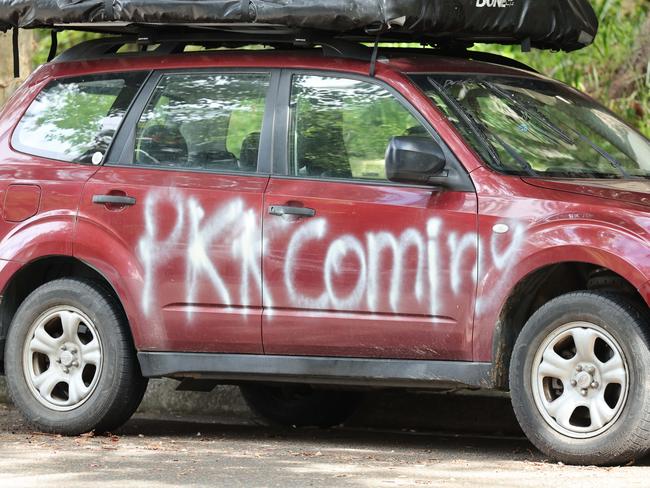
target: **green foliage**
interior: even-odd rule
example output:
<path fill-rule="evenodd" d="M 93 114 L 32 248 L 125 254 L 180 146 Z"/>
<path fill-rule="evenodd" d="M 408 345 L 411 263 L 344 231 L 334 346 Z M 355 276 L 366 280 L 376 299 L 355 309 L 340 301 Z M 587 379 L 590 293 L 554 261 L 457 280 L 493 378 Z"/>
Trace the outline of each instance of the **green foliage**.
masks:
<path fill-rule="evenodd" d="M 76 45 L 84 41 L 101 37 L 100 35 L 91 33 L 72 31 L 66 31 L 58 34 L 58 51 L 59 53 Z M 50 31 L 40 29 L 35 32 L 36 36 L 37 48 L 32 59 L 34 67 L 46 63 L 51 44 L 50 37 Z"/>
<path fill-rule="evenodd" d="M 641 70 L 634 66 L 628 66 L 650 8 L 650 3 L 646 0 L 591 0 L 600 20 L 600 28 L 595 43 L 586 49 L 571 53 L 557 53 L 535 50 L 529 53 L 522 53 L 518 46 L 479 46 L 476 50 L 495 52 L 514 58 L 531 66 L 542 73 L 566 83 L 592 96 L 650 137 L 650 59 L 645 58 L 645 64 Z M 624 96 L 612 98 L 613 85 L 624 75 L 629 86 Z"/>

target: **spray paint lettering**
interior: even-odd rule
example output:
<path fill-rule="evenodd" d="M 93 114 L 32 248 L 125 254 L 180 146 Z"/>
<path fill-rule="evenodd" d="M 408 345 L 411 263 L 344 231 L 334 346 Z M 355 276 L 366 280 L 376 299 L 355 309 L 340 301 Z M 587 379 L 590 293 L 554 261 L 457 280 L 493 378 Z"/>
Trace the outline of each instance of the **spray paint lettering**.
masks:
<path fill-rule="evenodd" d="M 296 307 L 310 309 L 356 310 L 360 309 L 379 310 L 386 301 L 393 312 L 401 312 L 400 303 L 407 295 L 420 303 L 426 302 L 431 315 L 436 316 L 442 293 L 448 290 L 455 295 L 461 294 L 463 282 L 470 280 L 473 285 L 489 266 L 503 271 L 515 258 L 525 239 L 524 226 L 515 225 L 511 235 L 493 234 L 488 242 L 482 242 L 476 232 L 461 234 L 450 232 L 444 240 L 444 222 L 437 218 L 427 219 L 423 229 L 408 228 L 399 234 L 384 231 L 368 232 L 361 239 L 351 235 L 329 235 L 327 219 L 321 218 L 300 222 L 268 224 L 266 231 L 268 241 L 263 240 L 260 215 L 253 209 L 246 208 L 242 199 L 235 198 L 208 215 L 194 198 L 187 199 L 178 191 L 150 193 L 145 204 L 145 231 L 138 244 L 138 254 L 144 269 L 144 284 L 142 296 L 142 311 L 149 316 L 155 305 L 155 285 L 159 268 L 167 264 L 172 251 L 184 250 L 186 263 L 185 282 L 186 304 L 195 304 L 201 283 L 208 282 L 216 299 L 224 305 L 250 306 L 253 291 L 263 296 L 265 307 L 273 307 L 272 293 L 264 282 L 261 266 L 262 256 L 277 237 L 288 243 L 284 254 L 283 277 L 284 290 Z M 322 290 L 318 296 L 307 296 L 296 285 L 297 264 L 303 251 L 316 242 L 327 245 L 322 266 Z M 344 270 L 344 262 L 354 262 L 355 277 L 346 291 L 337 289 L 337 278 Z M 238 263 L 238 291 L 224 279 L 221 267 L 228 263 Z M 482 296 L 477 303 L 479 310 L 500 291 L 492 288 L 489 296 Z M 160 208 L 163 204 L 174 209 L 171 215 L 160 215 Z M 165 236 L 160 229 L 164 219 L 171 229 Z M 440 273 L 443 258 L 449 272 Z M 416 266 L 406 266 L 409 255 Z M 406 280 L 407 272 L 414 273 L 411 280 Z M 389 283 L 382 283 L 382 277 L 387 275 Z"/>

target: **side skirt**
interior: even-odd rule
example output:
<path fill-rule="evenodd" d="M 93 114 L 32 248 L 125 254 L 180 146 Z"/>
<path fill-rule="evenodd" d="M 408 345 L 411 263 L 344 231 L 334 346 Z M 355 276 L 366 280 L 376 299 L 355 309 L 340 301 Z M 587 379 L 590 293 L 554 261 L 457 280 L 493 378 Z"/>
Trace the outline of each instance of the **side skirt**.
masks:
<path fill-rule="evenodd" d="M 174 377 L 249 382 L 256 381 L 361 386 L 426 388 L 438 388 L 444 385 L 460 385 L 482 388 L 492 388 L 492 364 L 454 361 L 436 361 L 288 356 L 157 352 L 139 352 L 138 357 L 143 375 L 147 377 Z"/>

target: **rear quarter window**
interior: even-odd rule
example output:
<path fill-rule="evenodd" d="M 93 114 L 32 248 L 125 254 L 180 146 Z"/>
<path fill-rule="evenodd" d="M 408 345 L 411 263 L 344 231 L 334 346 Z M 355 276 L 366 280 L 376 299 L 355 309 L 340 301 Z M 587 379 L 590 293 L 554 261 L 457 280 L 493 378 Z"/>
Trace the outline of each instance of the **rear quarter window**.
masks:
<path fill-rule="evenodd" d="M 16 150 L 32 155 L 70 162 L 88 164 L 101 162 L 129 106 L 145 78 L 146 73 L 129 73 L 93 75 L 56 80 L 48 84 L 34 100 L 20 121 L 13 135 L 12 144 Z"/>

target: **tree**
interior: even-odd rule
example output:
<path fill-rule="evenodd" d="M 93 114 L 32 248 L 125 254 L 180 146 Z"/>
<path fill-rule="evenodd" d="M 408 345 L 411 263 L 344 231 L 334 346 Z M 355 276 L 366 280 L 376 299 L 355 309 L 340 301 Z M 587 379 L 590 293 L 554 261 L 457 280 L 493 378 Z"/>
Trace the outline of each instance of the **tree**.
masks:
<path fill-rule="evenodd" d="M 32 57 L 36 48 L 33 31 L 21 31 L 19 38 L 20 66 L 21 78 L 14 78 L 13 59 L 12 35 L 11 32 L 4 34 L 0 34 L 0 52 L 5 54 L 0 59 L 0 107 L 6 100 L 31 72 L 32 68 Z"/>
<path fill-rule="evenodd" d="M 629 97 L 642 88 L 646 84 L 646 80 L 650 80 L 650 15 L 649 15 L 639 32 L 631 57 L 616 70 L 609 91 L 609 95 L 611 99 L 621 99 Z M 639 118 L 644 118 L 649 107 L 635 99 L 632 102 L 633 107 Z"/>

